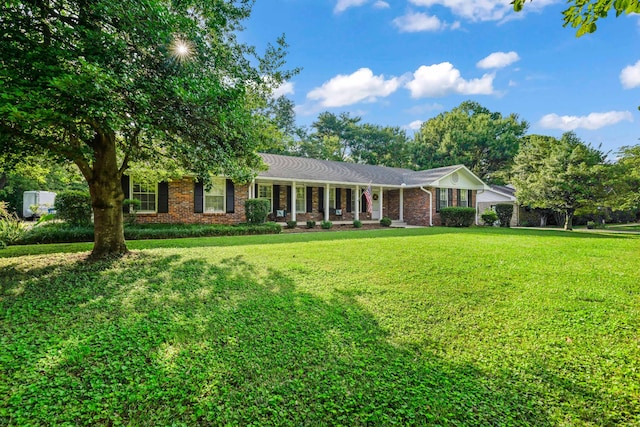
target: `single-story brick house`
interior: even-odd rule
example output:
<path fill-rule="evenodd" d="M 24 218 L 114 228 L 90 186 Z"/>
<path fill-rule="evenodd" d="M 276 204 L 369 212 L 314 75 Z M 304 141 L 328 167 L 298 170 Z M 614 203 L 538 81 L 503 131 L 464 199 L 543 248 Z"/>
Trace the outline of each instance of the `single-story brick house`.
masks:
<path fill-rule="evenodd" d="M 303 223 L 309 220 L 351 221 L 356 220 L 378 220 L 385 216 L 402 223 L 426 226 L 440 224 L 439 208 L 447 206 L 477 207 L 477 192 L 488 189 L 487 185 L 462 164 L 422 171 L 268 154 L 260 154 L 268 170 L 259 172 L 253 182 L 246 184 L 237 184 L 223 177 L 213 178 L 213 186 L 207 191 L 201 183 L 189 177 L 167 182 L 149 182 L 137 177 L 123 177 L 124 197 L 141 200 L 141 205 L 137 212 L 137 221 L 143 223 L 209 223 L 232 224 L 245 222 L 244 201 L 257 197 L 269 199 L 271 204 L 270 220 L 281 222 L 293 220 Z M 372 191 L 373 207 L 371 212 L 367 212 L 365 199 L 362 194 L 370 184 Z"/>

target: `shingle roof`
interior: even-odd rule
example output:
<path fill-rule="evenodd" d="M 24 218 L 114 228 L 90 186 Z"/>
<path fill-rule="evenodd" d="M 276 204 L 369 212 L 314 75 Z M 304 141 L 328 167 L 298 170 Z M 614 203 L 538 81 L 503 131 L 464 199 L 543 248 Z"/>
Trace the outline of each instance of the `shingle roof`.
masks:
<path fill-rule="evenodd" d="M 508 186 L 490 185 L 491 189 L 496 191 L 510 196 L 515 197 L 515 188 Z"/>
<path fill-rule="evenodd" d="M 333 183 L 345 183 L 365 185 L 372 184 L 386 186 L 412 186 L 427 185 L 452 172 L 465 167 L 461 165 L 451 166 L 417 172 L 407 169 L 333 161 L 261 153 L 261 157 L 269 169 L 258 173 L 258 178 L 264 178 L 305 181 L 317 181 Z"/>

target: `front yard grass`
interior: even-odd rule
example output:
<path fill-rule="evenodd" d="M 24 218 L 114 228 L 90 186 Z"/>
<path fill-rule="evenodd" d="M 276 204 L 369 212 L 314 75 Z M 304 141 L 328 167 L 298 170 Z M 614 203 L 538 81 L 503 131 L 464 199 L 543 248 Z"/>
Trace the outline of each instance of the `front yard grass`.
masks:
<path fill-rule="evenodd" d="M 486 228 L 462 229 L 429 228 L 128 242 L 134 253 L 119 260 L 85 263 L 87 244 L 47 245 L 12 247 L 0 252 L 0 425 L 478 425 L 591 426 L 640 425 L 640 238 L 636 236 Z"/>

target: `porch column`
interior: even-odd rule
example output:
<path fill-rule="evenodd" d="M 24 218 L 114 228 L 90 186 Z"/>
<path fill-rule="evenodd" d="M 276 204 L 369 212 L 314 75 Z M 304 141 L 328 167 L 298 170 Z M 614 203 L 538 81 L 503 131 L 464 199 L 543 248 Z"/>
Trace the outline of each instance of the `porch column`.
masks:
<path fill-rule="evenodd" d="M 384 216 L 383 211 L 383 189 L 384 188 L 380 187 L 380 195 L 379 199 L 380 213 L 380 218 L 381 220 Z"/>
<path fill-rule="evenodd" d="M 255 193 L 255 180 L 254 178 L 251 182 L 251 183 L 248 190 L 248 199 L 257 198 L 257 195 L 253 193 Z"/>
<path fill-rule="evenodd" d="M 403 199 L 404 195 L 403 194 L 404 188 L 400 188 L 400 195 L 399 200 L 400 198 L 399 207 L 399 221 L 403 222 L 403 206 L 404 202 Z"/>
<path fill-rule="evenodd" d="M 325 191 L 324 198 L 325 196 L 324 207 L 325 210 L 324 215 L 324 219 L 325 221 L 329 221 L 329 209 L 330 211 L 329 204 L 330 196 L 329 191 L 330 193 L 330 188 L 329 184 L 325 184 Z"/>
<path fill-rule="evenodd" d="M 291 205 L 291 219 L 292 221 L 296 221 L 296 181 L 292 182 Z"/>
<path fill-rule="evenodd" d="M 354 214 L 355 220 L 360 220 L 359 215 L 361 206 L 360 197 L 360 186 L 358 185 L 356 186 L 355 195 L 355 209 Z"/>

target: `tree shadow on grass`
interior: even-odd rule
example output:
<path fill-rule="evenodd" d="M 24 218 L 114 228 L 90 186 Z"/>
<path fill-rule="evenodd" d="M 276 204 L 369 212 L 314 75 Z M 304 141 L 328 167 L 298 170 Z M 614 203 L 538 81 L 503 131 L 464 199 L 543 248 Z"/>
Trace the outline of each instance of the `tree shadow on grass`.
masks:
<path fill-rule="evenodd" d="M 213 264 L 201 259 L 139 253 L 106 263 L 85 263 L 81 258 L 65 262 L 43 257 L 26 266 L 16 262 L 1 271 L 0 324 L 3 353 L 0 363 L 0 425 L 42 424 L 233 425 L 550 425 L 540 396 L 526 384 L 509 377 L 484 373 L 470 364 L 458 365 L 418 349 L 393 346 L 374 318 L 346 293 L 336 293 L 328 300 L 300 290 L 286 273 L 275 269 L 260 270 L 239 257 L 222 259 Z"/>

